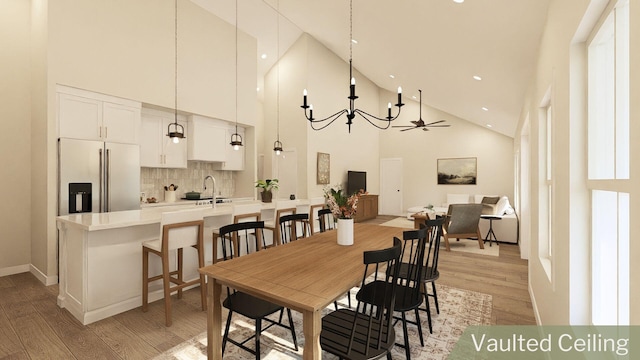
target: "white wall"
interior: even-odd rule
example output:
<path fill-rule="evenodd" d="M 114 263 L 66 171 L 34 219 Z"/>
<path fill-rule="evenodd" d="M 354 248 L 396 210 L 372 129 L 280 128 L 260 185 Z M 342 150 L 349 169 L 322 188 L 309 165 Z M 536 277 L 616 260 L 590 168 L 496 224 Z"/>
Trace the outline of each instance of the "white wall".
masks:
<path fill-rule="evenodd" d="M 43 62 L 38 71 L 41 86 L 34 85 L 34 91 L 40 92 L 31 109 L 39 113 L 34 118 L 34 137 L 32 163 L 34 184 L 32 195 L 38 199 L 31 206 L 32 217 L 33 247 L 31 262 L 41 272 L 53 278 L 57 272 L 55 219 L 56 213 L 56 123 L 55 84 L 62 84 L 139 101 L 168 109 L 174 109 L 174 60 L 174 2 L 160 2 L 153 0 L 143 0 L 120 2 L 89 0 L 80 2 L 69 0 L 49 1 L 33 1 L 42 5 L 44 11 L 40 18 L 43 28 L 35 41 L 40 49 L 34 61 Z M 236 106 L 235 27 L 210 14 L 190 1 L 180 0 L 178 14 L 178 110 L 230 121 L 236 121 Z M 254 126 L 257 120 L 256 81 L 257 44 L 254 38 L 239 31 L 238 86 L 237 122 Z M 238 173 L 237 182 L 248 189 L 254 181 L 255 163 L 251 160 L 247 164 L 247 171 Z M 255 132 L 249 130 L 246 141 L 255 141 Z M 244 196 L 252 194 L 252 188 L 238 193 Z M 252 143 L 247 148 L 250 154 L 256 151 Z"/>
<path fill-rule="evenodd" d="M 336 55 L 308 34 L 303 34 L 280 59 L 280 137 L 285 149 L 296 149 L 298 158 L 298 198 L 309 198 L 322 196 L 323 185 L 318 185 L 316 180 L 317 152 L 330 153 L 330 184 L 346 183 L 347 170 L 360 170 L 367 171 L 368 191 L 375 194 L 379 192 L 379 169 L 378 142 L 380 131 L 370 125 L 360 118 L 355 119 L 350 134 L 346 125 L 346 116 L 342 116 L 326 129 L 319 131 L 312 130 L 301 109 L 303 89 L 307 89 L 309 94 L 309 102 L 314 105 L 314 118 L 323 118 L 349 106 L 349 67 L 347 62 Z M 265 170 L 270 176 L 272 145 L 276 138 L 277 64 L 265 77 L 265 126 L 264 137 Z M 357 80 L 357 95 L 361 97 L 356 102 L 356 107 L 375 114 L 379 107 L 378 87 L 354 69 L 354 75 Z"/>
<path fill-rule="evenodd" d="M 585 84 L 586 74 L 584 59 L 585 54 L 583 41 L 587 37 L 579 33 L 579 25 L 594 15 L 587 12 L 597 6 L 596 19 L 606 1 L 554 0 L 550 5 L 547 23 L 540 46 L 537 69 L 526 98 L 516 138 L 523 132 L 523 123 L 528 113 L 530 122 L 531 168 L 531 240 L 529 264 L 529 283 L 535 312 L 539 323 L 543 325 L 569 324 L 582 325 L 590 323 L 590 274 L 589 259 L 591 241 L 604 241 L 608 239 L 590 239 L 590 212 L 586 186 L 586 95 Z M 544 214 L 540 214 L 540 181 L 544 170 L 539 153 L 543 143 L 539 130 L 540 126 L 539 107 L 547 89 L 551 89 L 551 100 L 554 111 L 553 168 L 555 189 L 552 236 L 555 240 L 551 273 L 549 278 L 539 260 L 539 241 L 545 241 L 547 237 L 538 230 Z M 640 187 L 640 160 L 633 155 L 640 152 L 638 142 L 631 141 L 631 175 L 627 189 L 631 199 L 630 219 L 634 219 L 640 211 L 640 203 L 637 198 Z M 633 300 L 640 295 L 640 284 L 638 280 L 639 262 L 630 261 L 630 324 L 635 325 L 640 323 L 640 307 Z M 640 56 L 640 37 L 636 36 L 639 32 L 640 8 L 634 6 L 630 5 L 631 31 L 630 52 L 631 64 L 637 63 Z M 638 98 L 640 92 L 640 73 L 632 65 L 630 80 L 630 99 Z M 629 138 L 637 139 L 640 133 L 640 123 L 631 121 Z M 640 255 L 640 245 L 631 240 L 629 256 L 633 260 Z M 638 102 L 631 101 L 630 119 L 637 118 L 640 113 Z M 629 234 L 636 234 L 640 229 L 640 223 L 631 221 Z M 616 282 L 616 274 L 611 274 L 611 280 Z M 587 29 L 588 33 L 593 26 L 592 22 Z"/>
<path fill-rule="evenodd" d="M 0 42 L 2 49 L 0 56 L 0 96 L 2 103 L 0 110 L 0 123 L 5 134 L 0 144 L 0 158 L 3 168 L 0 178 L 0 188 L 4 189 L 3 200 L 0 204 L 0 227 L 2 233 L 0 243 L 0 276 L 13 272 L 18 268 L 22 271 L 26 271 L 30 263 L 31 239 L 30 221 L 31 183 L 31 140 L 30 41 L 30 2 L 22 0 L 3 1 L 0 13 Z"/>
<path fill-rule="evenodd" d="M 427 132 L 418 129 L 405 131 L 395 128 L 384 131 L 380 138 L 380 158 L 403 158 L 403 208 L 431 204 L 438 206 L 446 202 L 447 193 L 466 194 L 506 195 L 513 202 L 514 167 L 513 162 L 513 139 L 426 105 L 423 98 L 422 119 L 427 123 L 444 120 L 451 126 L 447 128 L 432 128 Z M 477 185 L 437 185 L 437 159 L 472 157 L 477 158 Z M 410 121 L 419 120 L 419 103 L 404 95 L 403 100 L 405 105 L 400 116 L 392 125 L 411 125 Z M 384 97 L 392 99 L 398 95 L 383 90 Z M 406 94 L 417 93 L 417 89 L 403 89 Z M 386 109 L 387 102 L 392 100 L 381 101 Z"/>

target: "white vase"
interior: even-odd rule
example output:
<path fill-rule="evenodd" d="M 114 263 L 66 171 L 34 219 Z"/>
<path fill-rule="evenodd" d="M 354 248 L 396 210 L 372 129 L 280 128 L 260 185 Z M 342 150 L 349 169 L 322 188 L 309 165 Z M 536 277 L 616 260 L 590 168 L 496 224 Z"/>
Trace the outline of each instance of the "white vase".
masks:
<path fill-rule="evenodd" d="M 349 245 L 353 245 L 354 239 L 354 219 L 338 219 L 337 226 L 337 244 L 342 245 L 348 246 Z"/>

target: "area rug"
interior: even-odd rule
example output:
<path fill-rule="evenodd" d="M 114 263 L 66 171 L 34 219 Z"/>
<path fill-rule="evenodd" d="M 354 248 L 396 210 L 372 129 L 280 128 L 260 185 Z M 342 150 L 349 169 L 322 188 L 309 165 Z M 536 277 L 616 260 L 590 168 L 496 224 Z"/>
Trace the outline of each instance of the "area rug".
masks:
<path fill-rule="evenodd" d="M 436 314 L 434 305 L 430 298 L 433 326 L 433 334 L 429 334 L 426 313 L 421 311 L 420 316 L 426 344 L 421 348 L 417 329 L 414 325 L 408 324 L 409 340 L 412 359 L 445 360 L 466 327 L 473 325 L 490 325 L 492 304 L 492 299 L 491 295 L 455 288 L 437 284 L 438 297 L 440 309 L 440 314 Z M 292 311 L 298 342 L 299 350 L 295 352 L 291 339 L 291 333 L 286 329 L 278 327 L 273 327 L 262 333 L 261 342 L 261 359 L 301 359 L 304 342 L 304 337 L 302 333 L 302 314 Z M 159 360 L 193 360 L 206 359 L 206 332 L 183 343 L 156 357 Z M 254 323 L 238 315 L 234 315 L 230 333 L 233 338 L 239 338 L 244 339 L 254 334 Z M 224 359 L 254 359 L 252 355 L 229 343 L 224 354 Z M 405 359 L 405 350 L 401 347 L 395 346 L 391 353 L 394 359 Z M 402 343 L 402 323 L 396 323 L 396 339 Z M 322 359 L 337 359 L 333 355 L 323 352 Z M 333 311 L 335 307 L 331 306 L 324 310 L 323 314 Z M 339 301 L 339 306 L 346 306 L 346 298 Z M 355 293 L 355 289 L 351 291 L 353 304 L 355 304 Z M 226 315 L 223 310 L 223 325 L 226 320 Z M 253 339 L 247 345 L 253 348 Z M 408 314 L 408 318 L 413 319 L 412 314 Z"/>
<path fill-rule="evenodd" d="M 484 250 L 479 248 L 477 240 L 461 239 L 459 242 L 454 239 L 450 239 L 450 247 L 452 251 L 456 251 L 493 256 L 499 256 L 499 246 L 495 244 L 491 246 L 487 243 Z M 410 229 L 414 229 L 414 221 L 403 217 L 399 217 L 381 224 L 379 225 Z M 441 242 L 441 247 L 444 248 L 444 242 Z"/>

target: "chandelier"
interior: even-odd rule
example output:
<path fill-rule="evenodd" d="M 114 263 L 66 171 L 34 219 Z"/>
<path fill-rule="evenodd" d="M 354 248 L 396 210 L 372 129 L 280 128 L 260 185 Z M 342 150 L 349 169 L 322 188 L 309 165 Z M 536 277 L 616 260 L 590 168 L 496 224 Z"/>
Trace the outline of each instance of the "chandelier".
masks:
<path fill-rule="evenodd" d="M 176 0 L 175 3 L 175 14 L 174 18 L 175 34 L 174 38 L 175 44 L 175 59 L 174 64 L 175 68 L 174 75 L 174 83 L 175 87 L 174 94 L 174 123 L 169 123 L 167 130 L 167 135 L 173 142 L 177 144 L 180 140 L 185 138 L 184 131 L 184 127 L 178 123 L 177 97 L 178 81 L 178 54 L 177 50 L 178 44 L 178 5 Z"/>
<path fill-rule="evenodd" d="M 350 34 L 349 45 L 349 74 L 350 82 L 349 108 L 341 110 L 325 118 L 317 119 L 313 118 L 313 105 L 308 103 L 308 94 L 305 88 L 303 92 L 303 105 L 300 106 L 304 111 L 306 119 L 309 121 L 310 125 L 313 130 L 322 130 L 330 125 L 344 114 L 346 114 L 349 133 L 356 114 L 360 116 L 372 125 L 380 129 L 385 129 L 389 128 L 391 121 L 395 120 L 400 115 L 402 104 L 402 88 L 398 86 L 398 99 L 395 105 L 398 109 L 398 113 L 392 117 L 392 106 L 390 102 L 388 104 L 388 110 L 387 117 L 383 118 L 378 117 L 355 107 L 355 101 L 358 97 L 355 92 L 356 88 L 356 82 L 353 76 L 352 53 L 353 35 L 352 37 L 353 19 L 353 11 L 352 0 L 350 0 Z"/>

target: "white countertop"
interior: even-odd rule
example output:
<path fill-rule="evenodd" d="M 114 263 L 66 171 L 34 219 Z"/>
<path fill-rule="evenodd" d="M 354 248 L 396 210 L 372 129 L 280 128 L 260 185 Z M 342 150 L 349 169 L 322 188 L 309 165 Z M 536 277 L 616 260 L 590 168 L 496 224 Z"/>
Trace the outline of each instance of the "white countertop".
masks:
<path fill-rule="evenodd" d="M 215 210 L 210 204 L 206 205 L 195 205 L 195 201 L 183 201 L 172 203 L 157 203 L 139 210 L 120 211 L 104 213 L 87 213 L 66 215 L 57 217 L 58 224 L 64 224 L 88 231 L 92 231 L 121 228 L 133 226 L 144 225 L 159 223 L 163 212 L 177 211 L 189 209 L 202 209 L 204 218 L 210 217 L 228 215 L 233 214 L 233 205 L 256 203 L 262 204 L 262 209 L 265 210 L 275 209 L 275 203 L 264 203 L 254 200 L 244 200 L 231 203 L 224 203 L 216 204 Z M 298 200 L 298 205 L 308 204 L 308 200 Z"/>
<path fill-rule="evenodd" d="M 161 215 L 164 212 L 185 210 L 186 209 L 202 209 L 204 217 L 227 215 L 232 214 L 234 208 L 229 204 L 218 204 L 215 209 L 208 205 L 197 206 L 188 204 L 184 205 L 162 206 L 137 210 L 120 211 L 104 213 L 87 213 L 67 215 L 57 217 L 57 221 L 71 226 L 78 227 L 84 230 L 91 231 L 120 228 L 141 225 L 160 223 Z"/>

